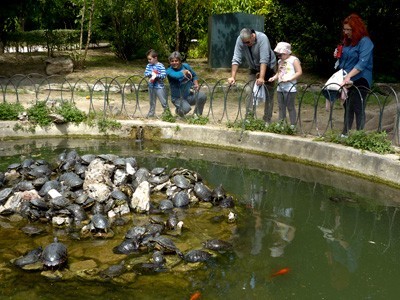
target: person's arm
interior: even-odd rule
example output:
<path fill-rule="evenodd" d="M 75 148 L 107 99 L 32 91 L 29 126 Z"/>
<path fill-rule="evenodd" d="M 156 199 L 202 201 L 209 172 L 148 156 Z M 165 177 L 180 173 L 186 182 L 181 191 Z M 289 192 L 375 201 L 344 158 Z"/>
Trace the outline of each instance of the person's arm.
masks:
<path fill-rule="evenodd" d="M 242 59 L 243 43 L 240 37 L 241 36 L 239 36 L 236 41 L 234 52 L 232 60 L 231 73 L 231 77 L 228 78 L 228 82 L 230 85 L 235 84 L 236 80 L 236 76 L 240 63 L 241 65 Z"/>
<path fill-rule="evenodd" d="M 166 75 L 166 70 L 163 64 L 161 63 L 160 62 L 157 66 L 157 67 L 159 74 L 158 72 L 157 77 L 161 79 L 165 79 Z"/>
<path fill-rule="evenodd" d="M 260 69 L 259 78 L 256 79 L 256 84 L 259 85 L 263 85 L 265 82 L 265 76 L 267 68 L 267 65 L 265 63 L 261 63 L 260 65 Z"/>
<path fill-rule="evenodd" d="M 185 68 L 186 68 L 190 75 L 192 79 L 193 84 L 193 88 L 196 90 L 200 89 L 199 88 L 199 85 L 197 73 L 193 70 L 189 64 L 185 64 L 184 67 Z"/>
<path fill-rule="evenodd" d="M 239 66 L 237 64 L 233 64 L 231 68 L 231 76 L 232 77 L 228 78 L 228 82 L 230 85 L 235 84 L 236 80 L 236 76 Z"/>
<path fill-rule="evenodd" d="M 144 74 L 145 77 L 151 77 L 152 73 L 152 69 L 150 64 L 147 64 L 146 67 Z"/>
<path fill-rule="evenodd" d="M 256 82 L 257 85 L 263 85 L 265 82 L 265 76 L 267 72 L 268 67 L 268 63 L 270 63 L 271 59 L 271 48 L 268 37 L 266 35 L 262 34 L 258 34 L 257 37 L 259 45 L 260 69 L 260 75 Z"/>
<path fill-rule="evenodd" d="M 365 69 L 370 61 L 373 51 L 374 46 L 372 42 L 369 38 L 365 37 L 359 41 L 360 45 L 359 58 L 357 63 L 353 68 L 344 78 L 342 85 L 348 84 L 350 80 L 351 82 L 351 78 L 355 76 Z"/>

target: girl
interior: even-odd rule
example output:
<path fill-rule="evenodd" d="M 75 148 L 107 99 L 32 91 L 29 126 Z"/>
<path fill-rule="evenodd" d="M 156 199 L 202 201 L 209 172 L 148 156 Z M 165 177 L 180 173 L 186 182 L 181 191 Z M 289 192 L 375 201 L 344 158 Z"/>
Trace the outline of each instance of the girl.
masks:
<path fill-rule="evenodd" d="M 278 70 L 277 74 L 269 79 L 270 82 L 278 80 L 277 95 L 279 110 L 279 120 L 286 120 L 286 110 L 288 110 L 291 126 L 294 127 L 296 123 L 296 117 L 295 100 L 297 92 L 296 87 L 297 80 L 302 74 L 302 70 L 299 59 L 295 56 L 291 55 L 291 44 L 284 42 L 279 42 L 274 50 L 278 58 Z"/>

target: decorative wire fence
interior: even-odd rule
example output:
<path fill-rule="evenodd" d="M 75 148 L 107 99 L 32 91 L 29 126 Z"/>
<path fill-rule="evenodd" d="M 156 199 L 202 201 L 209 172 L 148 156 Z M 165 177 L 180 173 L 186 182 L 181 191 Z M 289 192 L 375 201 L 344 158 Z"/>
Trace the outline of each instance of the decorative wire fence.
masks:
<path fill-rule="evenodd" d="M 140 75 L 109 77 L 105 76 L 92 82 L 82 79 L 69 80 L 63 76 L 57 75 L 48 76 L 34 73 L 28 75 L 18 74 L 11 77 L 0 77 L 0 85 L 3 102 L 14 103 L 20 103 L 26 106 L 33 105 L 39 101 L 60 101 L 73 103 L 80 109 L 88 113 L 100 114 L 107 118 L 128 119 L 145 118 L 149 110 L 148 79 Z M 225 78 L 221 79 L 212 78 L 206 79 L 201 78 L 199 82 L 201 91 L 207 95 L 207 100 L 203 112 L 203 116 L 208 118 L 211 124 L 226 124 L 236 122 L 245 122 L 248 117 L 262 120 L 264 115 L 264 104 L 253 100 L 258 96 L 253 93 L 254 82 L 238 82 L 234 85 L 230 86 Z M 297 90 L 296 101 L 296 130 L 298 134 L 316 136 L 323 136 L 329 131 L 341 131 L 344 123 L 344 110 L 342 102 L 337 100 L 327 106 L 323 90 L 330 88 L 318 82 L 312 83 L 298 82 L 295 86 Z M 385 130 L 395 146 L 400 144 L 400 109 L 398 93 L 393 86 L 386 84 L 375 84 L 371 89 L 367 89 L 367 95 L 363 103 L 365 130 L 379 132 Z M 274 113 L 272 122 L 278 121 L 276 91 L 273 96 Z M 156 112 L 156 117 L 161 118 L 163 110 L 157 99 Z M 174 106 L 169 99 L 169 107 L 174 113 Z M 169 87 L 166 80 L 166 88 L 169 95 Z M 188 115 L 193 114 L 194 108 Z M 268 98 L 268 89 L 265 90 Z"/>

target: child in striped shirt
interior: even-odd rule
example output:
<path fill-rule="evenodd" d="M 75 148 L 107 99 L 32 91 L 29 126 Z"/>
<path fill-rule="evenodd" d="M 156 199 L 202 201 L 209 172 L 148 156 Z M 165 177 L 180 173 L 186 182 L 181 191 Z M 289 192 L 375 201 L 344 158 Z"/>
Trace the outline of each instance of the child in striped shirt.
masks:
<path fill-rule="evenodd" d="M 158 61 L 158 55 L 156 51 L 151 48 L 146 54 L 148 62 L 144 74 L 144 76 L 149 78 L 148 89 L 149 87 L 150 108 L 146 118 L 154 117 L 155 113 L 156 103 L 156 98 L 159 99 L 164 111 L 168 108 L 167 101 L 167 95 L 164 83 L 164 80 L 166 76 L 166 70 L 163 64 Z"/>

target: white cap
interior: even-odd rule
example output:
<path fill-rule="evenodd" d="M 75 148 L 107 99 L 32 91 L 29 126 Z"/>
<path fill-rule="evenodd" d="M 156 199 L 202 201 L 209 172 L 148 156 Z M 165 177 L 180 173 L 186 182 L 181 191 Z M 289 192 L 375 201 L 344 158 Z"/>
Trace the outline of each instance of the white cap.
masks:
<path fill-rule="evenodd" d="M 285 42 L 279 42 L 276 47 L 275 46 L 274 52 L 284 54 L 291 54 L 291 45 L 289 43 Z"/>

